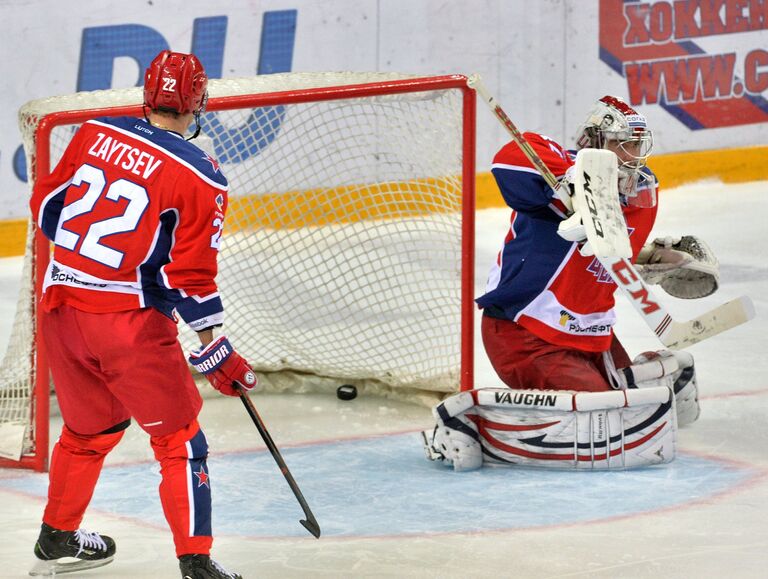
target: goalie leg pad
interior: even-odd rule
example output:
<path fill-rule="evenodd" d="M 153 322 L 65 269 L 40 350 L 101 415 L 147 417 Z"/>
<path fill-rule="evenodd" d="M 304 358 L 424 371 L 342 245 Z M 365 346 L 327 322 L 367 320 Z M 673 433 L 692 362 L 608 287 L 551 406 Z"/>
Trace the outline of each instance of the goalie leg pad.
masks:
<path fill-rule="evenodd" d="M 677 360 L 679 365 L 679 369 L 674 376 L 674 389 L 676 402 L 678 426 L 683 426 L 690 424 L 696 421 L 700 415 L 700 407 L 698 399 L 698 390 L 693 356 L 689 353 L 684 351 L 673 351 L 674 355 Z"/>
<path fill-rule="evenodd" d="M 631 390 L 600 393 L 578 393 L 573 398 L 574 411 L 561 413 L 541 410 L 519 410 L 513 413 L 495 408 L 480 408 L 478 414 L 478 427 L 487 461 L 500 463 L 553 468 L 609 470 L 648 466 L 672 461 L 676 451 L 676 422 L 674 412 L 674 401 L 668 388 L 659 387 L 643 391 L 643 397 L 635 399 Z"/>
<path fill-rule="evenodd" d="M 678 426 L 684 426 L 692 423 L 697 420 L 700 414 L 700 408 L 698 400 L 698 392 L 693 355 L 685 351 L 662 350 L 655 352 L 644 352 L 636 357 L 632 366 L 621 370 L 625 376 L 632 376 L 635 380 L 630 383 L 629 388 L 646 388 L 661 385 L 668 385 L 673 389 L 675 396 Z M 659 376 L 654 374 L 654 369 L 658 369 Z"/>
<path fill-rule="evenodd" d="M 449 407 L 459 411 L 458 416 L 451 416 L 445 408 L 445 403 L 439 404 L 434 410 L 437 420 L 434 430 L 422 432 L 427 457 L 431 460 L 438 460 L 447 465 L 452 465 L 455 471 L 473 470 L 481 467 L 483 462 L 482 450 L 477 429 L 463 414 L 464 410 L 460 410 L 468 397 L 471 402 L 471 396 L 461 396 L 469 393 L 461 393 L 450 398 L 462 400 L 459 405 L 449 401 Z"/>
<path fill-rule="evenodd" d="M 622 390 L 596 393 L 588 392 L 531 391 L 500 389 L 481 389 L 472 391 L 476 405 L 463 413 L 462 424 L 470 423 L 479 436 L 485 463 L 571 469 L 621 469 L 653 465 L 672 461 L 676 453 L 676 430 L 675 401 L 670 388 L 664 386 L 639 390 Z"/>

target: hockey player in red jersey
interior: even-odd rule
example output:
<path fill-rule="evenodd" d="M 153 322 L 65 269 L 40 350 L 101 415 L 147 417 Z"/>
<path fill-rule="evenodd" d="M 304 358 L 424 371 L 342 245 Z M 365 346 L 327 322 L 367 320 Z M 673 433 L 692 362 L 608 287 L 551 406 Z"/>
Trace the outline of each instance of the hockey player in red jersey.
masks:
<path fill-rule="evenodd" d="M 580 214 L 582 203 L 573 203 L 572 194 L 589 179 L 575 175 L 577 152 L 568 151 L 545 136 L 526 132 L 525 140 L 559 182 L 554 190 L 515 141 L 508 144 L 496 154 L 491 168 L 504 199 L 512 210 L 508 233 L 489 276 L 485 294 L 476 300 L 483 310 L 482 335 L 487 356 L 499 377 L 514 393 L 494 387 L 463 391 L 445 399 L 433 409 L 436 428 L 422 432 L 427 456 L 459 471 L 480 468 L 484 463 L 574 469 L 623 469 L 667 463 L 675 458 L 677 426 L 695 421 L 700 411 L 692 355 L 666 350 L 641 354 L 631 361 L 613 332 L 615 283 L 592 253 L 583 224 L 593 216 Z M 603 189 L 617 195 L 627 225 L 633 261 L 646 282 L 658 284 L 671 295 L 682 298 L 704 297 L 718 289 L 718 263 L 704 242 L 693 236 L 647 240 L 655 223 L 658 185 L 646 162 L 654 144 L 645 117 L 617 97 L 605 96 L 597 102 L 577 134 L 578 149 L 605 149 L 617 156 L 617 182 Z M 615 166 L 605 165 L 605 172 L 591 175 L 594 180 L 614 174 Z M 613 162 L 610 155 L 597 156 Z"/>
<path fill-rule="evenodd" d="M 595 257 L 578 252 L 584 232 L 573 235 L 559 226 L 571 213 L 513 141 L 502 148 L 493 160 L 492 171 L 505 201 L 512 209 L 509 231 L 488 279 L 486 293 L 476 301 L 483 310 L 482 333 L 485 349 L 497 374 L 510 388 L 568 390 L 598 392 L 624 387 L 624 374 L 616 370 L 632 366 L 632 362 L 614 335 L 614 282 Z M 693 237 L 700 249 L 697 262 L 678 239 L 646 242 L 656 219 L 658 186 L 654 175 L 645 164 L 654 144 L 645 117 L 616 96 L 604 96 L 595 105 L 577 134 L 577 148 L 609 149 L 617 155 L 619 166 L 619 191 L 634 258 L 647 281 L 658 284 L 677 297 L 703 297 L 717 288 L 716 261 L 704 244 Z M 561 183 L 559 188 L 567 190 L 575 154 L 542 135 L 528 133 L 524 136 Z M 693 357 L 682 352 L 677 355 L 681 368 L 676 391 L 693 382 Z M 690 393 L 689 422 L 699 414 L 694 392 Z M 709 268 L 703 279 L 695 269 L 703 259 L 701 253 L 706 253 L 704 269 Z"/>
<path fill-rule="evenodd" d="M 223 307 L 215 282 L 218 249 L 227 207 L 228 184 L 215 160 L 182 136 L 194 120 L 197 128 L 207 100 L 207 75 L 195 55 L 162 51 L 145 72 L 144 101 L 146 118 L 118 117 L 88 121 L 78 130 L 54 171 L 36 182 L 31 201 L 32 214 L 40 230 L 55 244 L 41 301 L 42 332 L 64 425 L 52 453 L 48 499 L 34 552 L 40 561 L 35 573 L 62 573 L 111 563 L 116 549 L 113 538 L 79 529 L 105 458 L 118 443 L 133 418 L 150 437 L 150 443 L 161 469 L 160 497 L 184 578 L 236 577 L 211 560 L 211 480 L 206 461 L 209 446 L 196 418 L 203 403 L 187 366 L 190 361 L 224 394 L 237 395 L 236 384 L 248 390 L 257 385 L 254 372 L 223 335 L 213 336 L 223 321 Z M 186 359 L 177 339 L 177 317 L 199 333 L 201 347 Z"/>

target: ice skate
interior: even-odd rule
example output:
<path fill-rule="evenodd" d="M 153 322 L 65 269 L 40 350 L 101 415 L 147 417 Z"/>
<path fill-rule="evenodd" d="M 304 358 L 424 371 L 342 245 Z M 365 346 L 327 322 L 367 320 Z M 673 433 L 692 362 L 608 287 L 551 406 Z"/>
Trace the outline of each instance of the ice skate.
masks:
<path fill-rule="evenodd" d="M 242 579 L 241 575 L 226 570 L 207 555 L 193 554 L 180 556 L 179 562 L 181 573 L 183 579 Z"/>
<path fill-rule="evenodd" d="M 43 522 L 40 534 L 34 548 L 35 555 L 39 560 L 30 572 L 31 576 L 50 576 L 95 568 L 109 564 L 113 561 L 116 548 L 114 540 L 110 537 L 101 535 L 81 529 L 76 531 L 65 531 L 55 529 Z"/>

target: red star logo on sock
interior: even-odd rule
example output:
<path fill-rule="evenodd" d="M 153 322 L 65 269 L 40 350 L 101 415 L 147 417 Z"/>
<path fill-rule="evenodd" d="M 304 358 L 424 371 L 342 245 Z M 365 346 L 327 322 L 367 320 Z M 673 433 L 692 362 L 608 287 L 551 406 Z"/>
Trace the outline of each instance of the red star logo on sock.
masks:
<path fill-rule="evenodd" d="M 209 483 L 209 475 L 205 471 L 201 464 L 199 472 L 192 472 L 198 479 L 198 488 L 204 485 L 210 488 Z"/>

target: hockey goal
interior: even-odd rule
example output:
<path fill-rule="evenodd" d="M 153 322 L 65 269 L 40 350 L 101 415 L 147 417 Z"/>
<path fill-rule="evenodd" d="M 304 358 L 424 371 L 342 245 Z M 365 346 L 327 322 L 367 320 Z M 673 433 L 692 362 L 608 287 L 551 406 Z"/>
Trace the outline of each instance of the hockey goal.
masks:
<path fill-rule="evenodd" d="M 220 250 L 218 282 L 226 310 L 225 332 L 258 371 L 267 388 L 297 391 L 330 389 L 349 382 L 365 392 L 433 402 L 444 393 L 472 387 L 473 327 L 475 96 L 463 76 L 415 77 L 382 73 L 290 74 L 211 81 L 200 146 L 212 153 L 230 182 L 230 207 Z M 50 253 L 49 244 L 31 226 L 16 318 L 0 377 L 0 464 L 47 469 L 50 382 L 45 353 L 37 336 L 36 294 Z M 53 169 L 77 126 L 89 118 L 142 114 L 140 88 L 85 93 L 30 102 L 20 110 L 19 119 L 29 166 L 30 183 Z M 180 326 L 180 338 L 185 349 L 198 342 L 193 333 Z"/>

